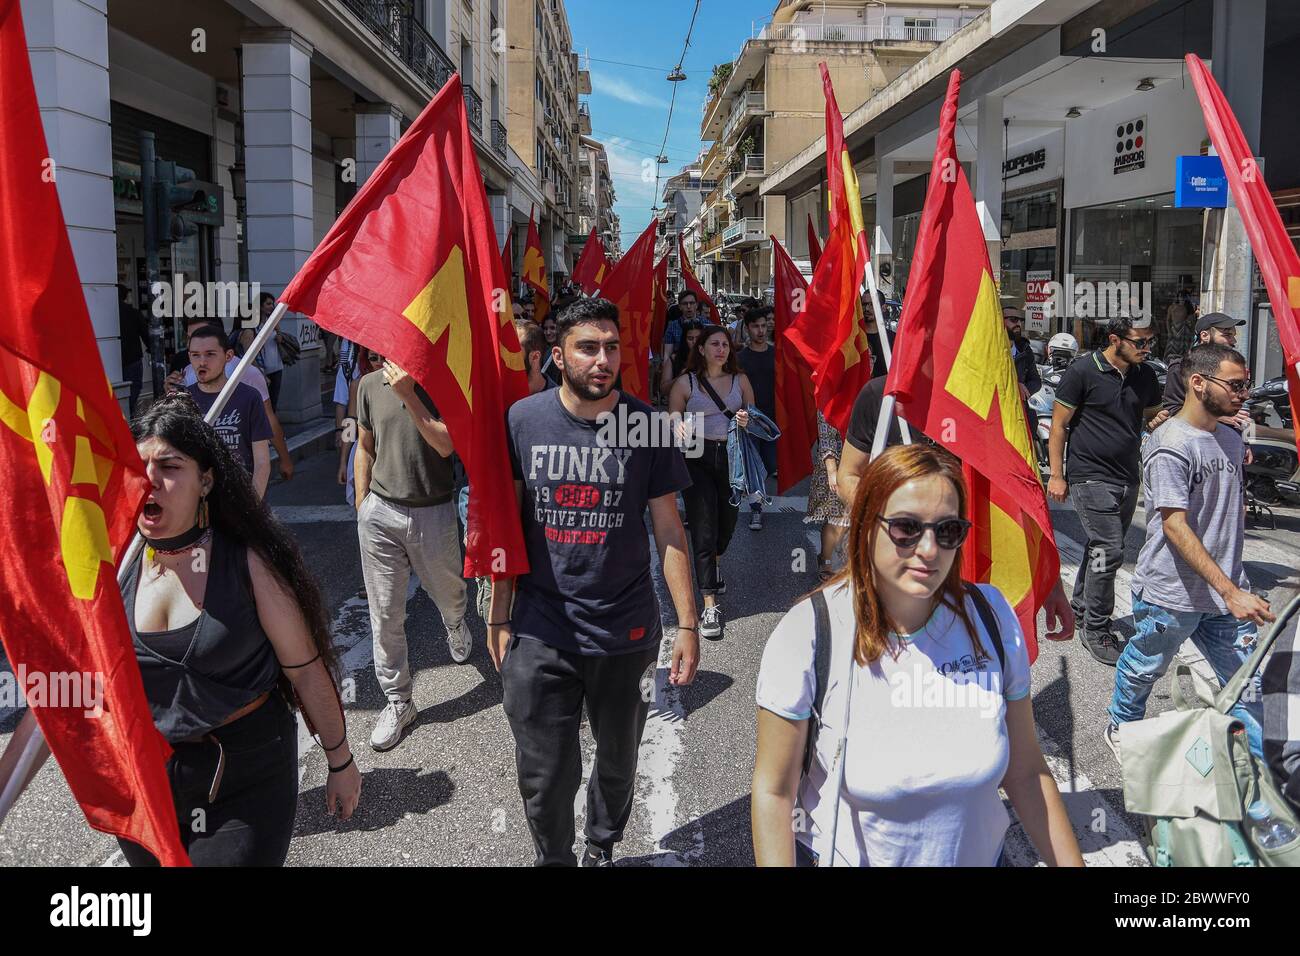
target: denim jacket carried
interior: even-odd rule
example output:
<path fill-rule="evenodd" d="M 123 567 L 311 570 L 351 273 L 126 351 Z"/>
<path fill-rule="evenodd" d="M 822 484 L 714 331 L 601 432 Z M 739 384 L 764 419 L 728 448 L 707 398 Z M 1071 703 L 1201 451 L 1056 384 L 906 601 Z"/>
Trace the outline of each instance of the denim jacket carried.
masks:
<path fill-rule="evenodd" d="M 771 504 L 771 499 L 766 493 L 766 470 L 758 450 L 757 441 L 774 441 L 779 437 L 780 431 L 774 422 L 751 404 L 747 409 L 750 421 L 746 428 L 741 428 L 732 416 L 728 428 L 727 447 L 729 471 L 729 483 L 732 490 L 730 504 L 737 506 L 746 500 L 758 501 L 765 505 Z"/>

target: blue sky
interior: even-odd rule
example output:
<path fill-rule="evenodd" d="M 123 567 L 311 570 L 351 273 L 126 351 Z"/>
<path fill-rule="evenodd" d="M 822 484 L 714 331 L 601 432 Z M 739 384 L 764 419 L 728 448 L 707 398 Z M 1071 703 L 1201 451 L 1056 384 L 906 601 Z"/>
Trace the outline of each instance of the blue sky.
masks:
<path fill-rule="evenodd" d="M 566 8 L 575 49 L 591 73 L 593 92 L 589 99 L 594 137 L 606 145 L 616 192 L 616 210 L 622 223 L 622 249 L 626 250 L 650 222 L 650 206 L 656 197 L 653 177 L 646 183 L 641 176 L 648 158 L 651 177 L 664 134 L 673 89 L 665 77 L 680 57 L 695 0 L 614 0 L 566 0 Z M 703 0 L 683 66 L 688 80 L 679 84 L 666 151 L 670 163 L 659 171 L 673 173 L 695 159 L 700 149 L 699 124 L 712 65 L 733 59 L 751 32 L 751 23 L 769 19 L 776 0 Z"/>

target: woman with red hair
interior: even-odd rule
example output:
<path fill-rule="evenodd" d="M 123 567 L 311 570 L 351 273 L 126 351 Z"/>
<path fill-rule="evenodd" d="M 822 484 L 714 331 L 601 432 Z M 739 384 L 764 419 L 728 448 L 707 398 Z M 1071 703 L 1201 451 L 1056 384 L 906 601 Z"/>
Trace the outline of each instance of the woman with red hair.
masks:
<path fill-rule="evenodd" d="M 752 798 L 753 845 L 758 865 L 926 865 L 993 866 L 1000 863 L 1009 817 L 998 792 L 1003 787 L 1040 856 L 1051 865 L 1083 865 L 1076 838 L 1038 744 L 1031 703 L 1028 653 L 1015 613 L 995 586 L 966 584 L 960 580 L 961 548 L 971 524 L 965 520 L 966 492 L 959 462 L 943 449 L 914 444 L 887 449 L 864 473 L 850 516 L 847 568 L 784 617 L 767 643 L 758 679 L 758 739 Z"/>

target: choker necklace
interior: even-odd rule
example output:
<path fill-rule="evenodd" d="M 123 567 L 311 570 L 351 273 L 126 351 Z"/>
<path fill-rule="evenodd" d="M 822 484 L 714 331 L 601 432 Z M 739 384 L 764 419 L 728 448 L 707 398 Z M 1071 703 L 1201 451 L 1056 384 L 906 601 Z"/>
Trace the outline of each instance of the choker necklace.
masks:
<path fill-rule="evenodd" d="M 201 527 L 197 524 L 189 530 L 177 536 L 169 538 L 153 539 L 146 538 L 146 556 L 151 560 L 158 554 L 170 555 L 183 552 L 210 536 L 211 529 Z"/>

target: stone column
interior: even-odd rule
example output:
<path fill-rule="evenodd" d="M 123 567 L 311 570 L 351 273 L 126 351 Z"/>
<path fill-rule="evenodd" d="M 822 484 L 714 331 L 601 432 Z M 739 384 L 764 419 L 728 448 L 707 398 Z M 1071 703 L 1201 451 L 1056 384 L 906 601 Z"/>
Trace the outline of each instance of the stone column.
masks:
<path fill-rule="evenodd" d="M 361 187 L 400 138 L 402 114 L 398 108 L 390 104 L 374 104 L 366 103 L 355 106 L 355 121 L 356 179 L 357 187 Z"/>
<path fill-rule="evenodd" d="M 995 280 L 1000 276 L 1001 233 L 1001 202 L 1004 183 L 1002 178 L 1005 147 L 1005 128 L 1003 122 L 1003 98 L 999 96 L 984 96 L 979 99 L 977 109 L 977 139 L 978 147 L 975 173 L 974 194 Z"/>
<path fill-rule="evenodd" d="M 103 364 L 125 413 L 129 389 L 122 376 L 118 314 L 116 241 L 111 144 L 107 0 L 22 0 L 21 7 L 35 87 L 63 214 Z M 150 374 L 146 367 L 143 378 L 147 384 Z"/>
<path fill-rule="evenodd" d="M 877 158 L 875 210 L 876 216 L 875 234 L 871 246 L 874 267 L 879 278 L 879 288 L 892 295 L 895 284 L 893 269 L 892 230 L 894 214 L 894 160 L 886 155 Z M 881 273 L 884 265 L 889 265 L 890 276 L 886 279 Z"/>
<path fill-rule="evenodd" d="M 312 46 L 291 30 L 255 30 L 241 36 L 244 70 L 243 85 L 247 195 L 247 237 L 250 280 L 261 284 L 263 290 L 278 293 L 288 284 L 313 250 L 313 181 L 310 65 Z M 298 339 L 301 347 L 300 361 L 284 370 L 278 412 L 280 419 L 287 424 L 312 420 L 321 415 L 320 369 L 322 352 L 318 330 L 310 320 L 290 314 L 281 321 L 285 333 Z"/>

